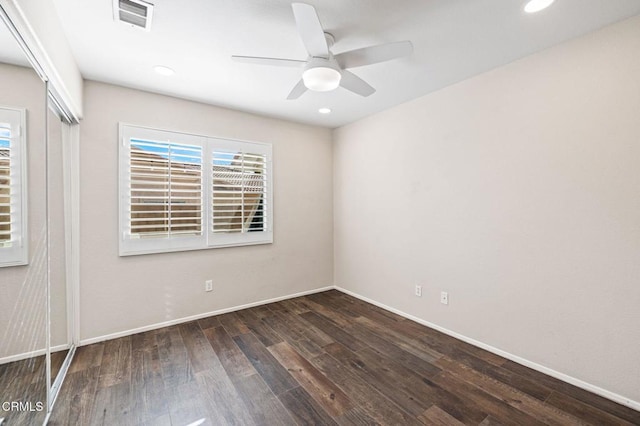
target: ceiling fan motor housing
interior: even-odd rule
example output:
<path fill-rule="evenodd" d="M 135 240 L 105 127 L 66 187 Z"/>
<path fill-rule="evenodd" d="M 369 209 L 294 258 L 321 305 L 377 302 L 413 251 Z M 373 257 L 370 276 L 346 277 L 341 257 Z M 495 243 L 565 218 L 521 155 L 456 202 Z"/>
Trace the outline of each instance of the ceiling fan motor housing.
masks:
<path fill-rule="evenodd" d="M 306 87 L 310 90 L 322 92 L 334 90 L 340 85 L 341 75 L 341 69 L 333 57 L 325 58 L 312 57 L 309 60 L 303 72 L 303 80 Z"/>

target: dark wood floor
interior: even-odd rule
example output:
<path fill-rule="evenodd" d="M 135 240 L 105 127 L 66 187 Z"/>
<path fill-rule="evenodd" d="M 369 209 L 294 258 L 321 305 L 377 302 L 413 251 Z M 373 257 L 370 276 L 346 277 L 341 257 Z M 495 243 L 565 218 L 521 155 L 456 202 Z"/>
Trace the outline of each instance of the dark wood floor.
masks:
<path fill-rule="evenodd" d="M 51 417 L 51 425 L 207 425 L 356 424 L 410 425 L 419 424 L 452 425 L 499 425 L 574 424 L 619 425 L 640 424 L 640 413 L 554 379 L 338 292 L 330 291 L 318 294 L 227 314 L 79 348 Z"/>
<path fill-rule="evenodd" d="M 46 414 L 47 395 L 46 390 L 47 383 L 46 378 L 46 368 L 45 355 L 0 365 L 0 417 L 2 426 L 21 425 L 40 425 L 44 421 Z M 68 350 L 51 353 L 51 368 L 52 378 L 56 377 L 65 359 Z M 4 402 L 19 402 L 28 403 L 29 410 L 6 410 L 2 407 Z M 43 411 L 37 411 L 37 403 L 42 404 Z"/>

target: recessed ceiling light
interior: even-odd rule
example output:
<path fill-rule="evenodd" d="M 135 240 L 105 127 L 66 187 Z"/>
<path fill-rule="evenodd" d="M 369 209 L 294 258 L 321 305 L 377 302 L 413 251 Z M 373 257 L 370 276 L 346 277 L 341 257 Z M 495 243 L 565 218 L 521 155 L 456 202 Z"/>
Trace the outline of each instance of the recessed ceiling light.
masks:
<path fill-rule="evenodd" d="M 538 12 L 550 6 L 555 0 L 530 0 L 525 6 L 524 8 L 525 12 L 529 13 L 533 13 Z"/>
<path fill-rule="evenodd" d="M 333 111 L 329 108 L 324 107 L 322 108 L 321 108 L 317 111 L 321 114 L 328 114 L 332 112 Z"/>
<path fill-rule="evenodd" d="M 175 72 L 174 70 L 165 66 L 162 66 L 158 65 L 153 67 L 154 71 L 159 74 L 165 76 L 170 76 L 174 74 Z"/>

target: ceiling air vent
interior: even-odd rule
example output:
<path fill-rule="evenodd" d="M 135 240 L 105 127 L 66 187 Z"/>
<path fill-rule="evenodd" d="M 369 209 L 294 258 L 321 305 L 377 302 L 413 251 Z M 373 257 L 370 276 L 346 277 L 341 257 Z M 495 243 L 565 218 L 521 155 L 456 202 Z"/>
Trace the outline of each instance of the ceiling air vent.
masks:
<path fill-rule="evenodd" d="M 114 14 L 114 20 L 139 28 L 149 31 L 150 29 L 153 11 L 153 4 L 140 0 L 114 0 L 113 4 Z"/>

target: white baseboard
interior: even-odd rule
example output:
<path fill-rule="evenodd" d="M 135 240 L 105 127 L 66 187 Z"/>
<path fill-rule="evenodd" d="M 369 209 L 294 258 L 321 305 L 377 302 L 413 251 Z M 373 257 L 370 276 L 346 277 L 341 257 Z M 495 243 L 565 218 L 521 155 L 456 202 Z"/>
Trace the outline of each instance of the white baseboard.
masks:
<path fill-rule="evenodd" d="M 8 363 L 22 360 L 43 355 L 45 355 L 45 349 L 40 349 L 23 353 L 4 357 L 0 358 L 0 365 Z M 57 352 L 63 350 L 69 349 L 71 347 L 67 344 L 62 344 L 64 345 L 59 345 L 51 347 L 51 352 Z"/>
<path fill-rule="evenodd" d="M 163 322 L 101 336 L 80 340 L 79 346 L 83 346 L 101 342 L 144 332 L 162 328 L 187 322 L 222 314 L 259 306 L 280 301 L 317 293 L 327 291 L 335 288 L 334 285 L 297 293 L 278 297 L 223 309 L 213 311 L 186 317 L 171 320 Z"/>
<path fill-rule="evenodd" d="M 374 300 L 338 286 L 334 286 L 335 289 L 349 295 L 416 322 L 460 340 L 503 357 L 512 361 L 530 368 L 578 387 L 635 410 L 640 411 L 640 402 L 631 399 L 599 387 L 523 358 L 481 342 L 409 314 Z"/>

